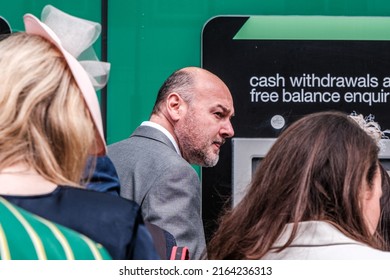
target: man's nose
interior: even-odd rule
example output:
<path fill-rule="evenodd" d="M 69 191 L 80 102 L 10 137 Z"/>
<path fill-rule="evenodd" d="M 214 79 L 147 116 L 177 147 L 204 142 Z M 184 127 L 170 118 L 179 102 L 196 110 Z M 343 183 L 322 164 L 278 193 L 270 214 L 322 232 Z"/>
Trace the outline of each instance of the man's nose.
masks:
<path fill-rule="evenodd" d="M 230 138 L 234 136 L 234 130 L 232 125 L 230 119 L 226 121 L 223 126 L 221 130 L 221 134 L 222 134 L 224 138 Z"/>

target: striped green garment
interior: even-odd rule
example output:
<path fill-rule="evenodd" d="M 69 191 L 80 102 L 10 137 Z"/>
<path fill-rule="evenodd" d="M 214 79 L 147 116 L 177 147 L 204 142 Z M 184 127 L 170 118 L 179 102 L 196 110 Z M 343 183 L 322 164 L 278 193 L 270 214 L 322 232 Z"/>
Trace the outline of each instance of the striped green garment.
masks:
<path fill-rule="evenodd" d="M 111 259 L 110 255 L 102 245 L 96 243 L 87 237 L 77 232 L 42 218 L 11 204 L 0 196 L 0 259 L 7 260 L 13 259 L 14 260 L 66 260 L 76 260 Z"/>

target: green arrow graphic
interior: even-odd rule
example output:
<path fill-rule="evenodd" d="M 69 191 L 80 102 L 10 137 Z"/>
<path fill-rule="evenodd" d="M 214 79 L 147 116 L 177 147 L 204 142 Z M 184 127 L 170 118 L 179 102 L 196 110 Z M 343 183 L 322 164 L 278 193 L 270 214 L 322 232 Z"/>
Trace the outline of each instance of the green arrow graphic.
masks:
<path fill-rule="evenodd" d="M 258 39 L 283 40 L 390 40 L 390 17 L 357 17 L 335 16 L 251 16 L 232 39 L 237 40 L 254 40 Z"/>

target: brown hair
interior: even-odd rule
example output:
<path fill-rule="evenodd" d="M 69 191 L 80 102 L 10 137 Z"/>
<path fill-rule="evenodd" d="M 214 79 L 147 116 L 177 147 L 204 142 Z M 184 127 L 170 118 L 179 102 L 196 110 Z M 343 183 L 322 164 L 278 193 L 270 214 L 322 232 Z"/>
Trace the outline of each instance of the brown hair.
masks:
<path fill-rule="evenodd" d="M 351 238 L 376 248 L 381 246 L 379 241 L 371 235 L 365 223 L 360 205 L 360 198 L 362 182 L 367 181 L 371 187 L 376 170 L 378 158 L 378 148 L 373 139 L 354 122 L 344 114 L 336 112 L 322 112 L 305 116 L 293 124 L 282 133 L 261 163 L 255 173 L 246 195 L 238 205 L 221 218 L 220 225 L 209 245 L 208 255 L 210 259 L 260 259 L 266 254 L 279 236 L 287 223 L 294 223 L 293 233 L 281 251 L 288 246 L 294 238 L 299 221 L 321 220 L 330 222 Z"/>
<path fill-rule="evenodd" d="M 95 143 L 95 135 L 92 121 L 80 91 L 64 58 L 54 45 L 39 36 L 22 33 L 16 33 L 0 42 L 0 170 L 11 165 L 22 162 L 32 167 L 41 175 L 50 181 L 57 184 L 79 185 L 80 179 L 85 166 L 89 150 Z"/>
<path fill-rule="evenodd" d="M 382 196 L 380 201 L 381 207 L 381 217 L 379 226 L 379 230 L 382 235 L 385 242 L 385 249 L 390 252 L 390 177 L 387 171 L 383 165 L 381 163 L 380 168 L 382 179 Z"/>

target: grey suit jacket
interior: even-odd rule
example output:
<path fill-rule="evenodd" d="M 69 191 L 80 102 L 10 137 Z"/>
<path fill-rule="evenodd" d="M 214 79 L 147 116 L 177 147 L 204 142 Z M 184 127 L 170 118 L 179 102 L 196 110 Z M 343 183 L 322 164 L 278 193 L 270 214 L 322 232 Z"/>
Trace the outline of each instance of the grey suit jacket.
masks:
<path fill-rule="evenodd" d="M 205 241 L 203 224 L 201 216 L 201 198 L 199 177 L 191 165 L 178 154 L 170 140 L 160 131 L 150 126 L 139 126 L 129 138 L 108 146 L 108 155 L 115 165 L 121 184 L 121 196 L 134 200 L 141 206 L 143 215 L 145 220 L 162 228 L 174 235 L 178 246 L 188 246 L 191 259 L 199 259 L 206 246 Z"/>

